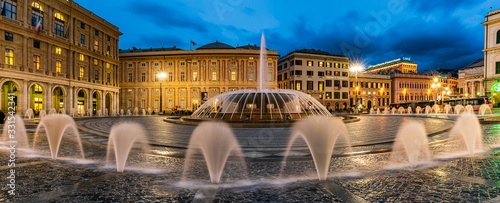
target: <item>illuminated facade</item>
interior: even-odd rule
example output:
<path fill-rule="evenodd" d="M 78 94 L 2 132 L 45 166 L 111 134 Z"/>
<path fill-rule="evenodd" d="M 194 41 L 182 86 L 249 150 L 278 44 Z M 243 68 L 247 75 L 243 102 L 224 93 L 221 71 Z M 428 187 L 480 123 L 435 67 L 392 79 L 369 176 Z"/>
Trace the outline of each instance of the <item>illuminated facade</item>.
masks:
<path fill-rule="evenodd" d="M 484 91 L 486 96 L 491 96 L 494 105 L 497 106 L 500 101 L 500 9 L 493 11 L 489 12 L 485 18 L 485 22 L 481 23 L 485 26 L 485 30 L 484 55 L 484 63 L 485 69 L 484 73 L 486 86 Z"/>
<path fill-rule="evenodd" d="M 183 50 L 176 48 L 134 49 L 120 50 L 120 67 L 121 71 L 119 76 L 121 92 L 120 97 L 120 108 L 125 110 L 142 109 L 160 110 L 160 101 L 162 110 L 195 110 L 203 103 L 216 95 L 226 92 L 244 89 L 257 89 L 259 85 L 260 46 L 250 45 L 235 47 L 219 42 L 215 42 L 200 47 L 195 50 Z M 263 73 L 264 87 L 271 89 L 277 89 L 277 74 L 276 70 L 278 56 L 277 51 L 268 51 L 265 73 Z M 165 78 L 156 77 L 161 73 L 165 73 Z"/>
<path fill-rule="evenodd" d="M 391 100 L 391 79 L 389 75 L 376 74 L 366 73 L 358 73 L 357 78 L 357 84 L 356 79 L 352 73 L 349 79 L 350 81 L 350 102 L 352 106 L 358 105 L 358 106 L 362 105 L 365 109 L 369 109 L 373 107 L 385 107 L 389 105 Z M 357 97 L 358 101 L 356 103 L 356 94 L 358 94 Z"/>
<path fill-rule="evenodd" d="M 396 73 L 391 75 L 392 83 L 392 103 L 401 103 L 415 101 L 441 100 L 441 98 L 448 99 L 452 95 L 458 94 L 458 80 L 452 77 L 436 76 L 413 74 L 406 74 Z"/>
<path fill-rule="evenodd" d="M 411 59 L 407 57 L 403 57 L 398 59 L 397 59 L 379 64 L 375 65 L 369 66 L 366 72 L 373 73 L 418 73 L 417 68 L 417 64 L 411 61 Z"/>
<path fill-rule="evenodd" d="M 0 40 L 0 108 L 7 112 L 9 99 L 7 95 L 15 95 L 16 111 L 20 114 L 31 108 L 37 114 L 42 110 L 49 112 L 53 107 L 58 113 L 63 109 L 68 113 L 77 109 L 96 113 L 99 109 L 103 113 L 118 109 L 118 95 L 119 91 L 118 80 L 118 45 L 120 33 L 118 28 L 72 1 L 58 0 L 40 0 L 36 1 L 12 0 L 1 0 L 2 14 L 0 21 L 0 36 L 5 37 Z"/>
<path fill-rule="evenodd" d="M 464 68 L 464 95 L 468 98 L 472 98 L 482 96 L 484 96 L 484 59 L 480 58 Z"/>
<path fill-rule="evenodd" d="M 299 90 L 311 96 L 321 102 L 329 110 L 334 110 L 347 109 L 349 106 L 349 65 L 350 60 L 347 57 L 328 53 L 323 51 L 311 49 L 303 49 L 292 52 L 287 55 L 280 58 L 278 63 L 278 87 L 281 89 L 288 89 Z"/>

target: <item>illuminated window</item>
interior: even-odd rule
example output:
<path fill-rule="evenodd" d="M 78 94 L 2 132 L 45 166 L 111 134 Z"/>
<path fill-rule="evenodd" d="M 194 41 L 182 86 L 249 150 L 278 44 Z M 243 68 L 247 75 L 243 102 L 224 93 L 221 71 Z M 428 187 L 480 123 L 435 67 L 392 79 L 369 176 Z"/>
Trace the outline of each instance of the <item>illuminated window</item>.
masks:
<path fill-rule="evenodd" d="M 141 73 L 141 82 L 146 82 L 146 74 L 145 73 Z"/>
<path fill-rule="evenodd" d="M 331 62 L 326 62 L 326 67 L 331 67 Z"/>
<path fill-rule="evenodd" d="M 128 73 L 128 82 L 132 82 L 133 78 L 133 74 L 132 73 Z"/>
<path fill-rule="evenodd" d="M 82 54 L 79 55 L 80 61 L 85 61 L 85 56 Z"/>
<path fill-rule="evenodd" d="M 185 81 L 185 72 L 181 72 L 180 75 L 180 81 Z"/>
<path fill-rule="evenodd" d="M 36 69 L 40 69 L 40 56 L 36 55 L 34 55 L 33 58 L 33 67 Z"/>
<path fill-rule="evenodd" d="M 307 66 L 313 66 L 313 61 L 307 61 Z"/>
<path fill-rule="evenodd" d="M 85 74 L 85 72 L 84 67 L 80 67 L 80 71 L 79 74 L 80 78 L 83 78 Z"/>
<path fill-rule="evenodd" d="M 54 33 L 59 36 L 64 37 L 65 37 L 64 32 L 65 21 L 64 16 L 63 16 L 59 13 L 55 13 L 55 19 L 56 19 L 54 23 Z"/>
<path fill-rule="evenodd" d="M 40 25 L 40 29 L 43 29 L 43 13 L 44 11 L 42 6 L 37 2 L 33 2 L 32 5 L 32 9 L 33 7 L 31 14 L 31 25 L 33 26 L 37 26 L 39 23 Z"/>
<path fill-rule="evenodd" d="M 98 65 L 98 60 L 96 59 L 94 59 L 94 64 L 97 65 Z"/>
<path fill-rule="evenodd" d="M 296 81 L 296 90 L 301 90 L 301 87 L 302 81 Z"/>
<path fill-rule="evenodd" d="M 231 73 L 231 79 L 232 81 L 236 81 L 236 73 L 237 72 L 233 71 Z"/>
<path fill-rule="evenodd" d="M 168 74 L 168 81 L 173 81 L 173 74 L 174 73 L 170 72 Z"/>
<path fill-rule="evenodd" d="M 321 67 L 325 66 L 323 64 L 325 63 L 321 62 L 318 62 L 318 66 Z"/>
<path fill-rule="evenodd" d="M 212 81 L 216 81 L 217 79 L 217 72 L 213 71 L 212 74 Z"/>
<path fill-rule="evenodd" d="M 106 63 L 106 68 L 110 69 L 108 68 L 110 68 L 110 64 L 108 63 Z"/>
<path fill-rule="evenodd" d="M 98 40 L 95 40 L 94 43 L 94 50 L 99 50 L 99 44 Z"/>
<path fill-rule="evenodd" d="M 336 66 L 333 68 L 340 68 L 340 64 L 338 63 L 333 64 Z"/>
<path fill-rule="evenodd" d="M 61 61 L 56 61 L 56 71 L 57 73 L 61 73 L 62 72 L 61 68 L 62 66 Z"/>
<path fill-rule="evenodd" d="M 65 21 L 65 20 L 63 15 L 59 13 L 55 13 L 55 18 L 61 21 Z"/>
<path fill-rule="evenodd" d="M 14 51 L 10 49 L 6 49 L 5 52 L 5 63 L 9 65 L 14 65 Z"/>
<path fill-rule="evenodd" d="M 192 72 L 192 79 L 193 81 L 197 81 L 197 77 L 198 73 L 196 72 Z"/>
<path fill-rule="evenodd" d="M 56 54 L 57 54 L 61 55 L 62 53 L 62 49 L 60 48 L 56 48 Z"/>
<path fill-rule="evenodd" d="M 107 46 L 106 56 L 107 54 L 109 57 L 110 53 L 110 46 Z"/>

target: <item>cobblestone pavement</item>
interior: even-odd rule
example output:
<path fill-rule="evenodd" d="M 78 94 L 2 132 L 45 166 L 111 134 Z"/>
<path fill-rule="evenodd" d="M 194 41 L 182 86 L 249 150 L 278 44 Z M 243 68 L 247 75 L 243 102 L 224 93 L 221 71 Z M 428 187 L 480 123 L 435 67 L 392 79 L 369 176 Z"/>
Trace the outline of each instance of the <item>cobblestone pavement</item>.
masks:
<path fill-rule="evenodd" d="M 170 155 L 177 150 L 166 147 L 153 147 L 153 154 L 134 150 L 129 156 L 126 171 L 122 173 L 116 173 L 114 166 L 105 165 L 107 138 L 86 133 L 88 129 L 94 129 L 93 133 L 105 133 L 115 123 L 121 121 L 133 121 L 143 123 L 151 134 L 169 131 L 189 134 L 179 140 L 187 142 L 191 129 L 170 127 L 163 128 L 162 125 L 171 125 L 156 117 L 145 118 L 138 117 L 108 119 L 104 118 L 77 120 L 79 127 L 86 129 L 81 132 L 86 161 L 81 160 L 74 140 L 67 138 L 63 139 L 58 160 L 49 160 L 48 155 L 48 146 L 42 137 L 37 142 L 37 152 L 24 151 L 22 156 L 20 151 L 16 158 L 16 196 L 7 195 L 6 177 L 10 175 L 8 164 L 9 151 L 0 150 L 0 185 L 2 189 L 0 196 L 0 202 L 16 201 L 21 202 L 135 202 L 139 201 L 148 202 L 270 202 L 309 202 L 313 201 L 330 202 L 478 202 L 483 201 L 500 202 L 500 150 L 492 147 L 497 146 L 500 128 L 499 124 L 483 125 L 484 140 L 490 151 L 480 155 L 450 159 L 437 159 L 429 164 L 420 165 L 415 168 L 388 169 L 390 153 L 373 153 L 350 156 L 334 156 L 331 161 L 329 177 L 326 181 L 317 181 L 313 162 L 309 156 L 289 160 L 285 165 L 280 161 L 257 158 L 246 162 L 246 171 L 242 169 L 241 163 L 234 160 L 229 161 L 224 172 L 222 184 L 218 185 L 210 184 L 206 166 L 202 158 L 196 159 L 190 168 L 184 168 L 184 157 Z M 348 124 L 349 131 L 354 139 L 358 136 L 359 140 L 382 136 L 377 144 L 366 146 L 373 148 L 390 145 L 384 143 L 391 138 L 386 133 L 394 135 L 400 125 L 414 118 L 374 117 L 365 116 L 361 122 Z M 434 118 L 420 118 L 429 132 L 449 127 L 453 124 L 452 120 Z M 434 156 L 444 150 L 446 144 L 437 143 L 430 146 Z M 447 138 L 446 133 L 439 133 L 429 139 L 438 141 Z M 28 133 L 32 140 L 35 125 L 27 125 Z M 258 150 L 252 149 L 247 151 L 267 153 L 272 150 Z M 169 137 L 170 141 L 175 141 L 174 137 Z M 283 166 L 284 174 L 279 172 Z M 180 136 L 173 133 L 169 136 Z M 280 138 L 288 140 L 284 135 Z"/>

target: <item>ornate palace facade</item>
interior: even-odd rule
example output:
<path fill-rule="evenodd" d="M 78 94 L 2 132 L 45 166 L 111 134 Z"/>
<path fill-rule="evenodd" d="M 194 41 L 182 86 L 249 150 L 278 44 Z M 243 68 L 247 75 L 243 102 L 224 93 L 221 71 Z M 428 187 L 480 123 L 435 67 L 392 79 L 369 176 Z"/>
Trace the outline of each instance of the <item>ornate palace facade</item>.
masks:
<path fill-rule="evenodd" d="M 30 108 L 37 114 L 42 110 L 54 109 L 59 113 L 63 108 L 67 113 L 78 110 L 82 112 L 94 111 L 111 112 L 118 109 L 118 95 L 119 91 L 118 80 L 118 44 L 120 33 L 117 27 L 72 1 L 60 0 L 1 0 L 2 12 L 0 20 L 0 80 L 0 108 L 6 111 L 9 99 L 7 95 L 15 95 L 17 113 L 23 113 Z"/>
<path fill-rule="evenodd" d="M 213 96 L 226 92 L 244 89 L 258 89 L 259 81 L 260 46 L 250 45 L 235 47 L 219 42 L 215 42 L 200 47 L 195 50 L 183 50 L 176 48 L 134 49 L 120 50 L 120 68 L 121 72 L 119 76 L 121 92 L 120 97 L 120 108 L 125 110 L 142 109 L 163 110 L 184 110 L 193 111 Z M 264 87 L 271 89 L 277 88 L 277 73 L 276 69 L 278 56 L 277 51 L 267 50 L 265 73 L 263 71 Z M 159 73 L 164 73 L 165 78 L 158 77 Z"/>

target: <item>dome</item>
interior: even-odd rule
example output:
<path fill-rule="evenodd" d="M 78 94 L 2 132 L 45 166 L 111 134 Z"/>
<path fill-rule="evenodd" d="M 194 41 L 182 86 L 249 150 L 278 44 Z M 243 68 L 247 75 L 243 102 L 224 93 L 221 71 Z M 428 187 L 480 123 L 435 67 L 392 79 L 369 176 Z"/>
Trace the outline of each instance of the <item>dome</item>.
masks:
<path fill-rule="evenodd" d="M 224 43 L 221 43 L 217 41 L 216 42 L 210 43 L 202 46 L 198 48 L 197 49 L 197 50 L 202 49 L 235 49 L 234 47 Z"/>

